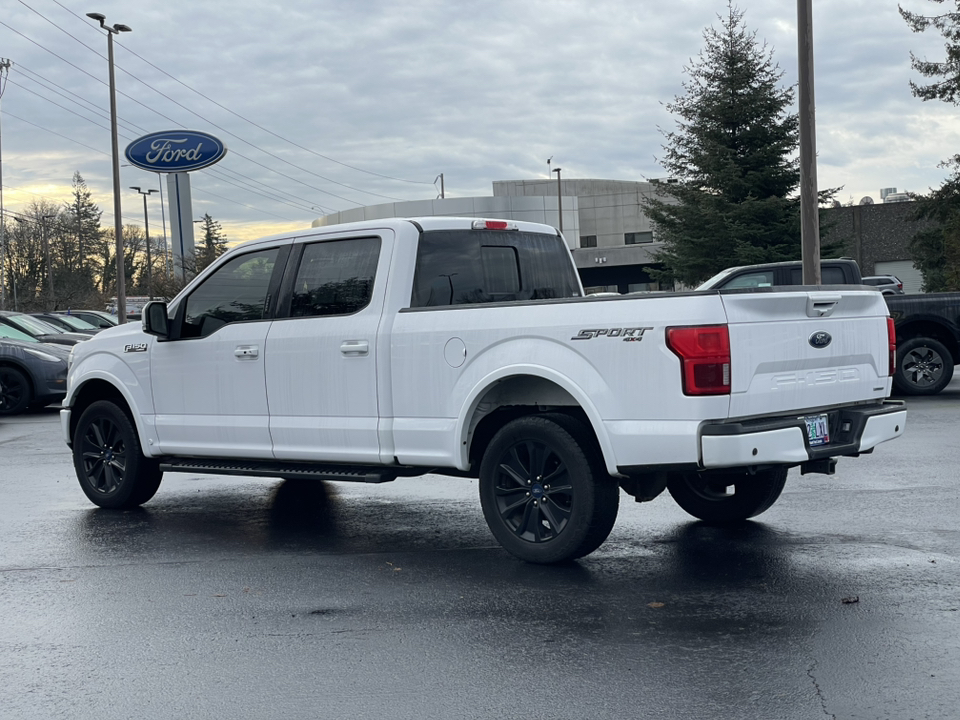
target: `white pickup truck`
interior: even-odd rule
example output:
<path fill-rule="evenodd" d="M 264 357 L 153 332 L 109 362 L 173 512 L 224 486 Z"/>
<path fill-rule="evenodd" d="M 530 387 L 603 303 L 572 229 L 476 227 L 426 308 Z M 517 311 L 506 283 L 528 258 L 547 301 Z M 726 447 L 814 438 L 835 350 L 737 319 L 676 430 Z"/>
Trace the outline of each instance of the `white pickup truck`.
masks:
<path fill-rule="evenodd" d="M 540 224 L 461 218 L 386 219 L 307 230 L 247 243 L 225 254 L 170 302 L 147 305 L 141 324 L 113 327 L 74 347 L 61 421 L 83 492 L 100 507 L 125 508 L 143 504 L 156 494 L 164 471 L 378 482 L 431 473 L 478 478 L 482 510 L 493 535 L 511 553 L 529 562 L 556 562 L 589 554 L 606 539 L 616 520 L 620 487 L 641 502 L 668 490 L 685 511 L 708 522 L 738 522 L 767 510 L 781 494 L 788 468 L 832 474 L 838 456 L 857 456 L 903 433 L 907 416 L 903 403 L 888 401 L 895 342 L 883 297 L 870 290 L 764 289 L 585 298 L 568 247 L 554 228 Z"/>

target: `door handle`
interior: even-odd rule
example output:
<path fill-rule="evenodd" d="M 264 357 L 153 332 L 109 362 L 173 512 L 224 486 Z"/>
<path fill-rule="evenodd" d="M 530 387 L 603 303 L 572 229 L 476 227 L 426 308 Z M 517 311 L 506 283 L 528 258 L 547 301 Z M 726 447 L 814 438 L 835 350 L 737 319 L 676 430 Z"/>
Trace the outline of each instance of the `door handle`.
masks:
<path fill-rule="evenodd" d="M 369 352 L 369 343 L 365 340 L 349 340 L 342 343 L 340 347 L 341 353 L 346 356 L 366 356 Z"/>
<path fill-rule="evenodd" d="M 234 351 L 234 355 L 239 359 L 256 359 L 259 355 L 259 350 L 258 346 L 252 345 L 239 345 Z"/>

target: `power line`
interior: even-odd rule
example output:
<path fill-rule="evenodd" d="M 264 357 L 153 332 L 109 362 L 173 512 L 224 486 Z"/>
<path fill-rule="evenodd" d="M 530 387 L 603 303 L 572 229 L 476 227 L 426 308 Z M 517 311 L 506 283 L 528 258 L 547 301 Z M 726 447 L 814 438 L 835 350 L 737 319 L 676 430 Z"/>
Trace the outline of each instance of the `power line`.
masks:
<path fill-rule="evenodd" d="M 385 195 L 354 187 L 319 174 L 308 169 L 297 165 L 243 138 L 213 122 L 208 118 L 202 116 L 143 80 L 133 73 L 118 65 L 114 65 L 129 76 L 136 80 L 149 89 L 155 92 L 184 110 L 203 120 L 219 130 L 279 161 L 287 164 L 301 171 L 350 190 L 390 200 L 399 201 L 403 201 L 403 199 Z M 19 0 L 20 3 L 61 31 L 95 54 L 102 58 L 104 57 L 88 46 L 73 35 L 59 26 L 51 20 L 47 18 L 41 13 L 28 5 L 23 0 Z M 282 140 L 309 152 L 313 151 L 298 145 L 266 129 L 261 127 L 237 114 L 233 113 L 239 117 Z M 180 82 L 175 78 L 127 48 L 118 42 L 116 43 L 130 52 L 159 71 L 163 72 L 174 80 Z M 361 204 L 351 200 L 330 193 L 331 195 L 360 206 Z M 80 17 L 58 2 L 57 4 L 62 8 L 79 18 Z M 155 110 L 153 111 L 172 122 L 176 122 Z M 317 155 L 326 159 L 331 160 L 331 159 L 314 152 Z M 186 87 L 196 93 L 197 91 L 182 83 Z M 384 177 L 389 177 L 375 173 L 369 173 Z M 225 110 L 232 113 L 230 110 L 220 105 Z M 121 94 L 128 98 L 130 97 L 122 92 Z M 401 180 L 397 178 L 388 178 L 395 180 Z M 343 162 L 338 164 L 346 166 Z M 416 182 L 414 181 L 403 181 L 406 182 Z"/>
<path fill-rule="evenodd" d="M 15 81 L 11 81 L 17 86 L 41 99 L 54 105 L 102 129 L 109 130 L 109 128 L 94 121 L 80 114 L 75 111 L 39 94 L 34 91 Z M 309 201 L 303 198 L 297 198 L 304 201 L 307 205 L 298 206 L 273 195 L 265 193 L 254 188 L 246 188 L 250 191 L 274 201 L 290 205 L 299 209 L 308 211 L 312 209 Z M 237 171 L 230 171 L 242 178 L 245 178 L 251 182 L 258 182 L 253 179 L 236 172 Z M 225 178 L 221 177 L 221 180 L 237 187 L 241 187 L 230 181 Z M 126 139 L 130 140 L 131 138 L 123 133 L 119 134 Z M 59 95 L 69 100 L 63 93 L 56 93 L 56 91 L 52 91 Z M 214 171 L 214 175 L 220 177 L 218 173 Z M 15 117 L 18 119 L 22 119 L 12 114 L 11 117 Z M 132 127 L 136 127 L 143 131 L 143 129 L 135 125 Z M 47 129 L 37 125 L 36 127 L 43 129 Z M 223 167 L 217 169 L 224 170 L 227 168 Z M 124 121 L 124 124 L 131 124 L 127 121 Z M 59 136 L 67 139 L 71 139 L 61 135 Z M 27 78 L 35 82 L 37 82 L 31 78 Z M 42 79 L 46 79 L 41 76 L 37 74 Z M 50 90 L 48 87 L 44 89 Z M 48 129 L 48 132 L 53 132 Z"/>

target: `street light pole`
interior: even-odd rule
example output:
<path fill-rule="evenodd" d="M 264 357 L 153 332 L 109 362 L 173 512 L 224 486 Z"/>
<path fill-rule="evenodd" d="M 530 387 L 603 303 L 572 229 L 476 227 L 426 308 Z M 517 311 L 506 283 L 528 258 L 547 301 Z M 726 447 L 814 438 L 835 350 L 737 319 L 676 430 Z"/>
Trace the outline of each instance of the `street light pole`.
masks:
<path fill-rule="evenodd" d="M 561 233 L 563 232 L 562 209 L 561 177 L 561 168 L 558 167 L 551 170 L 557 174 L 558 209 L 559 222 L 559 226 L 558 228 Z"/>
<path fill-rule="evenodd" d="M 107 30 L 110 101 L 114 204 L 117 277 L 117 314 L 119 323 L 126 323 L 126 300 L 120 190 L 120 179 L 115 80 L 113 42 L 113 35 L 122 32 L 131 32 L 131 28 L 122 24 L 107 25 L 105 15 L 98 13 L 87 13 L 87 16 L 99 22 L 102 29 Z"/>
<path fill-rule="evenodd" d="M 158 191 L 153 189 L 143 190 L 139 187 L 131 185 L 131 189 L 135 190 L 143 196 L 145 227 L 147 263 L 147 288 L 149 300 L 153 300 L 152 269 L 152 260 L 150 244 L 147 204 L 147 197 L 152 193 Z"/>

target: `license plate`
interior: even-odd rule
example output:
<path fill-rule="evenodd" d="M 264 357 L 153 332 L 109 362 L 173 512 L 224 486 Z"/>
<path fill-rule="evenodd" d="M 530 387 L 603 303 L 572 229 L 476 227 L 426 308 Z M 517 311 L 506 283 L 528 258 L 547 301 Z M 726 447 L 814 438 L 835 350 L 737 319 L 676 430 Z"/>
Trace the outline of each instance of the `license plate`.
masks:
<path fill-rule="evenodd" d="M 829 431 L 828 416 L 825 414 L 814 416 L 808 416 L 804 418 L 807 427 L 808 441 L 810 446 L 817 446 L 825 444 L 829 442 Z"/>

